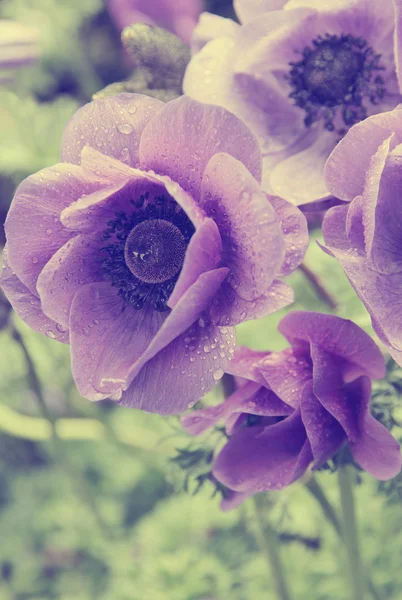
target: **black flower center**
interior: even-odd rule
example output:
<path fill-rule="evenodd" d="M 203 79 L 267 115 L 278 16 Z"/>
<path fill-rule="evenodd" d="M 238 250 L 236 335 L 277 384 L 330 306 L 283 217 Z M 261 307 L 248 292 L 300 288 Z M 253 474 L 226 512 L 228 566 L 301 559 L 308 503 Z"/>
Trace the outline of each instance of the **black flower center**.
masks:
<path fill-rule="evenodd" d="M 336 115 L 340 114 L 343 124 L 348 127 L 368 117 L 365 101 L 376 105 L 385 95 L 384 79 L 377 73 L 385 69 L 380 63 L 381 56 L 375 53 L 363 38 L 356 38 L 350 35 L 328 35 L 314 39 L 311 47 L 306 47 L 302 52 L 302 60 L 290 63 L 291 68 L 287 78 L 292 88 L 290 95 L 296 105 L 306 111 L 305 123 L 307 127 L 322 119 L 327 130 L 334 131 Z M 344 134 L 346 130 L 342 129 L 337 132 Z"/>
<path fill-rule="evenodd" d="M 186 249 L 185 239 L 178 227 L 163 219 L 155 219 L 148 221 L 144 221 L 138 224 L 130 233 L 125 244 L 125 261 L 131 272 L 141 281 L 152 284 L 161 283 L 170 279 L 178 273 L 183 265 Z"/>
<path fill-rule="evenodd" d="M 182 268 L 188 244 L 194 232 L 194 227 L 184 212 L 170 196 L 166 195 L 150 198 L 148 193 L 135 200 L 131 200 L 134 209 L 129 215 L 125 212 L 116 212 L 116 219 L 108 221 L 108 227 L 103 233 L 103 239 L 112 242 L 103 248 L 102 267 L 105 279 L 110 281 L 124 300 L 136 309 L 141 309 L 146 306 L 150 306 L 159 311 L 168 310 L 167 302 L 173 290 Z"/>

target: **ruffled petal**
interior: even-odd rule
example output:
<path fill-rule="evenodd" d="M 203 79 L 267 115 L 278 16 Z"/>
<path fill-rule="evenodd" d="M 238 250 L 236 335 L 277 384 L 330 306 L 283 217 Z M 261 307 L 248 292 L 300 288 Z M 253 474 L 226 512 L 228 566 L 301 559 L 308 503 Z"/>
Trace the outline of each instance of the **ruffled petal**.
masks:
<path fill-rule="evenodd" d="M 285 256 L 283 236 L 280 224 L 273 208 L 255 180 L 241 163 L 227 154 L 220 153 L 212 157 L 206 168 L 202 182 L 201 205 L 205 211 L 218 224 L 223 246 L 223 262 L 230 270 L 228 281 L 239 298 L 250 302 L 255 300 L 268 291 L 270 284 L 281 267 Z"/>
<path fill-rule="evenodd" d="M 295 340 L 300 340 L 312 343 L 324 350 L 361 367 L 361 372 L 372 378 L 383 378 L 385 374 L 385 368 L 384 359 L 380 350 L 371 337 L 353 322 L 331 315 L 311 312 L 295 311 L 285 316 L 279 323 L 278 329 L 291 343 Z"/>
<path fill-rule="evenodd" d="M 351 395 L 356 406 L 359 431 L 358 437 L 349 443 L 350 449 L 354 458 L 362 468 L 370 473 L 379 480 L 384 480 L 391 479 L 400 473 L 402 464 L 400 448 L 398 443 L 384 426 L 371 416 L 369 406 L 371 395 L 371 385 L 368 378 L 363 377 L 353 383 L 353 391 Z"/>
<path fill-rule="evenodd" d="M 269 354 L 258 363 L 259 370 L 265 379 L 268 385 L 275 393 L 279 398 L 292 407 L 296 408 L 300 406 L 303 390 L 306 384 L 312 380 L 312 374 L 311 365 L 307 359 L 300 353 L 295 352 L 293 349 L 287 349 L 281 352 Z"/>
<path fill-rule="evenodd" d="M 167 104 L 162 112 L 150 121 L 142 134 L 139 151 L 142 169 L 151 169 L 162 175 L 167 175 L 193 196 L 196 200 L 200 198 L 201 182 L 204 171 L 211 157 L 217 152 L 226 152 L 241 161 L 257 180 L 261 182 L 261 156 L 257 140 L 245 124 L 226 110 L 217 106 L 205 105 L 184 96 Z"/>
<path fill-rule="evenodd" d="M 40 274 L 38 279 L 37 288 L 44 312 L 50 317 L 67 329 L 69 325 L 69 318 L 71 305 L 75 294 L 81 286 L 91 283 L 103 281 L 102 266 L 101 260 L 102 256 L 101 249 L 105 244 L 98 234 L 76 236 L 68 242 L 53 255 Z"/>
<path fill-rule="evenodd" d="M 148 361 L 135 378 L 128 389 L 123 392 L 120 402 L 123 406 L 135 407 L 143 410 L 160 414 L 175 414 L 183 412 L 191 407 L 207 393 L 212 390 L 223 375 L 234 348 L 235 343 L 234 328 L 218 328 L 212 324 L 205 325 L 197 321 L 186 331 L 177 337 L 167 346 Z M 211 342 L 216 344 L 216 350 L 211 350 Z M 210 348 L 207 353 L 205 347 Z"/>
<path fill-rule="evenodd" d="M 343 200 L 352 201 L 355 197 L 363 194 L 367 174 L 373 156 L 385 140 L 395 133 L 395 144 L 402 143 L 402 113 L 400 107 L 396 107 L 393 111 L 378 114 L 370 117 L 353 126 L 345 137 L 337 144 L 326 163 L 325 172 L 326 185 L 333 195 Z"/>
<path fill-rule="evenodd" d="M 285 258 L 280 270 L 277 274 L 279 276 L 284 276 L 289 274 L 297 268 L 303 259 L 309 243 L 309 235 L 307 221 L 302 212 L 297 208 L 288 202 L 277 196 L 269 196 L 269 200 L 275 211 L 281 225 L 285 246 Z"/>
<path fill-rule="evenodd" d="M 258 362 L 269 354 L 265 351 L 258 351 L 245 347 L 237 347 L 234 355 L 228 367 L 227 373 L 237 377 L 256 382 L 265 385 L 265 379 L 261 374 L 258 367 Z"/>
<path fill-rule="evenodd" d="M 12 270 L 8 264 L 7 249 L 5 248 L 2 254 L 3 260 L 2 271 L 0 277 L 0 285 L 15 311 L 22 320 L 34 330 L 52 339 L 56 339 L 61 342 L 68 343 L 68 333 L 64 327 L 49 318 L 43 313 L 40 299 L 35 295 L 23 284 Z"/>
<path fill-rule="evenodd" d="M 271 11 L 283 9 L 289 0 L 234 0 L 234 6 L 237 16 L 242 23 L 246 23 L 254 18 Z"/>
<path fill-rule="evenodd" d="M 200 15 L 198 23 L 195 28 L 192 35 L 191 44 L 192 53 L 195 54 L 201 50 L 207 43 L 216 38 L 225 37 L 231 37 L 235 35 L 239 28 L 239 24 L 231 19 L 222 17 L 218 15 L 206 12 L 205 12 Z"/>
<path fill-rule="evenodd" d="M 139 163 L 138 149 L 142 132 L 151 119 L 165 107 L 164 103 L 151 97 L 138 94 L 122 94 L 90 102 L 78 110 L 69 122 L 64 130 L 61 147 L 61 161 L 80 165 L 81 157 L 81 152 L 84 146 L 90 146 L 100 151 L 104 154 L 122 160 L 123 156 L 130 166 L 137 167 Z"/>
<path fill-rule="evenodd" d="M 213 474 L 216 479 L 232 490 L 240 492 L 256 493 L 272 489 L 280 489 L 290 484 L 306 470 L 312 458 L 311 451 L 303 454 L 303 465 L 299 460 L 306 442 L 306 435 L 299 410 L 280 423 L 266 427 L 255 426 L 243 429 L 231 437 L 218 456 L 213 469 Z"/>
<path fill-rule="evenodd" d="M 323 221 L 322 229 L 325 241 L 330 246 L 344 250 L 352 249 L 357 253 L 364 255 L 365 249 L 365 245 L 363 219 L 363 196 L 357 196 L 349 205 L 332 207 L 326 214 Z"/>
<path fill-rule="evenodd" d="M 73 377 L 80 393 L 91 401 L 105 398 L 122 389 L 126 382 L 128 373 L 133 363 L 140 357 L 160 328 L 167 315 L 150 309 L 137 310 L 126 304 L 108 282 L 83 285 L 76 293 L 71 308 L 70 323 L 71 356 Z"/>
<path fill-rule="evenodd" d="M 41 171 L 24 180 L 17 189 L 5 223 L 5 229 L 8 242 L 8 259 L 11 266 L 21 281 L 31 292 L 35 293 L 37 278 L 43 267 L 56 251 L 72 237 L 73 233 L 62 225 L 60 221 L 60 214 L 62 210 L 84 194 L 89 194 L 99 189 L 99 182 L 89 177 L 80 167 L 64 164 L 59 164 Z"/>

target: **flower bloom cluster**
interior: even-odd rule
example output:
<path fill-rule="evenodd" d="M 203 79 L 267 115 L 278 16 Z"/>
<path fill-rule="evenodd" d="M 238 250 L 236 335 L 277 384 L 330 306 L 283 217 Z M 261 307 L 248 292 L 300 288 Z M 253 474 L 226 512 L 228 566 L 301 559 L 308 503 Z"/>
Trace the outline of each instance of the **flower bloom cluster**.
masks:
<path fill-rule="evenodd" d="M 61 150 L 62 162 L 29 177 L 17 189 L 5 225 L 7 239 L 1 284 L 15 310 L 33 329 L 71 345 L 72 372 L 80 393 L 93 401 L 110 397 L 121 404 L 163 414 L 181 412 L 201 398 L 222 376 L 233 351 L 235 324 L 268 314 L 292 302 L 292 290 L 279 277 L 289 274 L 302 260 L 308 241 L 306 221 L 298 209 L 261 191 L 261 155 L 255 136 L 239 119 L 221 107 L 203 105 L 185 96 L 167 104 L 143 95 L 123 94 L 87 104 L 76 113 L 64 131 Z"/>
<path fill-rule="evenodd" d="M 400 25 L 400 0 L 368 0 L 237 0 L 235 6 L 241 24 L 203 13 L 193 39 L 195 54 L 188 67 L 184 83 L 185 93 L 201 101 L 222 105 L 243 119 L 257 135 L 262 148 L 264 165 L 263 185 L 265 189 L 298 205 L 330 197 L 323 175 L 325 162 L 335 145 L 350 128 L 370 115 L 392 109 L 401 101 L 400 73 L 401 65 Z"/>
<path fill-rule="evenodd" d="M 236 377 L 236 390 L 223 404 L 193 412 L 183 417 L 183 425 L 188 432 L 197 436 L 223 419 L 229 439 L 217 457 L 213 469 L 213 477 L 229 489 L 228 497 L 223 500 L 223 508 L 230 509 L 249 496 L 262 491 L 283 488 L 302 476 L 308 468 L 318 469 L 346 443 L 355 461 L 363 468 L 382 481 L 393 477 L 401 470 L 401 457 L 398 444 L 384 426 L 371 416 L 369 406 L 371 395 L 371 378 L 382 378 L 385 374 L 384 360 L 379 349 L 371 338 L 352 322 L 330 315 L 294 311 L 281 320 L 278 328 L 291 344 L 290 348 L 278 353 L 258 352 L 244 348 L 238 349 L 228 371 Z"/>
<path fill-rule="evenodd" d="M 38 43 L 38 36 L 35 30 L 23 24 L 9 20 L 0 20 L 0 84 L 4 84 L 13 78 L 13 73 L 16 69 L 20 68 L 37 60 L 39 52 Z"/>
<path fill-rule="evenodd" d="M 339 261 L 351 283 L 372 317 L 373 326 L 380 339 L 389 347 L 390 352 L 398 363 L 402 365 L 402 210 L 400 205 L 402 190 L 402 110 L 398 107 L 393 111 L 371 117 L 352 128 L 331 155 L 326 166 L 326 176 L 329 189 L 348 204 L 332 208 L 324 218 L 323 231 L 327 251 Z"/>
<path fill-rule="evenodd" d="M 202 10 L 202 0 L 108 0 L 108 9 L 117 26 L 122 29 L 135 23 L 139 22 L 157 26 L 167 29 L 178 36 L 186 43 L 190 42 L 192 33 Z"/>

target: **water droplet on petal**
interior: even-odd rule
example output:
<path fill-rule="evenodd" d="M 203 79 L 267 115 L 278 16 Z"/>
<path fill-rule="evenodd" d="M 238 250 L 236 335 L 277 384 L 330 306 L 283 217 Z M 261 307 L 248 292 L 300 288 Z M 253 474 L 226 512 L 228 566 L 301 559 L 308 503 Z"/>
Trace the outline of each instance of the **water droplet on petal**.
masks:
<path fill-rule="evenodd" d="M 124 124 L 119 124 L 118 123 L 117 128 L 120 133 L 128 135 L 129 134 L 133 132 L 133 126 L 128 123 L 122 123 Z"/>
<path fill-rule="evenodd" d="M 46 336 L 52 339 L 55 339 L 56 336 L 54 332 L 50 330 L 47 330 L 46 332 Z"/>

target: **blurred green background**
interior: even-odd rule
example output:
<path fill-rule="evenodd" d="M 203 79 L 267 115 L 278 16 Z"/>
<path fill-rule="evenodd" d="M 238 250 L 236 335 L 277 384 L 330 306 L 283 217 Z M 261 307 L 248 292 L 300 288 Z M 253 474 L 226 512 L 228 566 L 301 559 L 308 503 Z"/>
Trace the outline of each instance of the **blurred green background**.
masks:
<path fill-rule="evenodd" d="M 254 517 L 250 502 L 229 513 L 221 512 L 213 487 L 207 483 L 195 496 L 184 490 L 184 475 L 172 460 L 177 449 L 195 445 L 181 430 L 178 418 L 166 418 L 116 407 L 110 402 L 90 403 L 79 396 L 71 379 L 68 347 L 33 333 L 16 317 L 0 334 L 0 600 L 56 599 L 69 600 L 275 600 L 270 574 L 253 536 Z M 105 85 L 123 79 L 128 72 L 119 39 L 101 0 L 0 0 L 0 18 L 11 18 L 36 27 L 40 33 L 41 61 L 20 72 L 15 83 L 0 89 L 0 218 L 3 222 L 16 185 L 29 174 L 58 161 L 59 142 L 64 125 L 77 108 Z M 342 546 L 318 506 L 301 482 L 281 492 L 266 495 L 266 519 L 277 531 L 290 588 L 296 600 L 346 600 L 349 596 Z M 397 485 L 380 486 L 369 475 L 359 475 L 356 495 L 363 558 L 385 599 L 402 599 L 402 511 Z M 338 314 L 352 319 L 370 332 L 370 320 L 336 263 L 318 249 L 314 240 L 320 233 L 314 230 L 306 261 L 338 301 Z M 275 328 L 283 313 L 238 327 L 238 343 L 261 349 L 281 349 L 285 344 Z M 290 279 L 297 297 L 292 308 L 328 311 L 303 272 L 298 271 Z M 339 504 L 336 476 L 324 471 L 317 477 L 336 508 Z M 208 8 L 225 15 L 231 15 L 231 3 L 215 1 Z M 206 401 L 217 402 L 223 393 L 219 385 Z M 44 414 L 41 395 L 49 414 Z"/>

